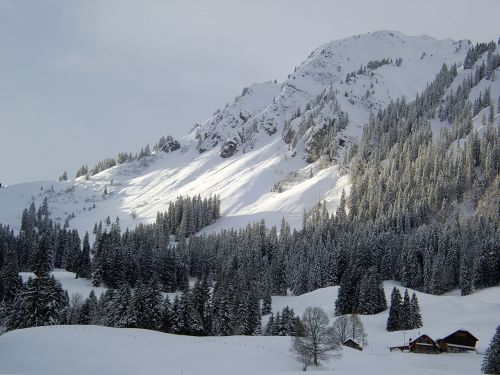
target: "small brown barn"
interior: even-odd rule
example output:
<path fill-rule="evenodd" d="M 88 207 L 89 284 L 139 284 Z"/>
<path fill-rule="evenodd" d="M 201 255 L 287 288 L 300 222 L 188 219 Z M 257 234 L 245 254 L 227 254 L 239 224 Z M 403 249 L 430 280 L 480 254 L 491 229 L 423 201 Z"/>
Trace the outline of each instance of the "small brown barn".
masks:
<path fill-rule="evenodd" d="M 440 353 L 439 347 L 435 341 L 429 336 L 424 334 L 413 340 L 410 339 L 408 345 L 404 345 L 400 346 L 390 347 L 390 351 L 401 351 L 406 352 L 408 351 L 416 353 L 435 354 Z"/>
<path fill-rule="evenodd" d="M 363 349 L 357 342 L 352 339 L 348 339 L 342 344 L 345 346 L 349 347 L 362 351 Z"/>
<path fill-rule="evenodd" d="M 472 351 L 476 350 L 476 344 L 478 339 L 469 332 L 464 330 L 457 330 L 457 331 L 442 339 L 437 340 L 438 345 L 441 352 L 459 353 L 462 352 Z"/>
<path fill-rule="evenodd" d="M 436 342 L 429 336 L 424 334 L 420 336 L 414 340 L 409 342 L 409 351 L 416 353 L 423 353 L 430 354 L 439 353 L 439 348 Z"/>

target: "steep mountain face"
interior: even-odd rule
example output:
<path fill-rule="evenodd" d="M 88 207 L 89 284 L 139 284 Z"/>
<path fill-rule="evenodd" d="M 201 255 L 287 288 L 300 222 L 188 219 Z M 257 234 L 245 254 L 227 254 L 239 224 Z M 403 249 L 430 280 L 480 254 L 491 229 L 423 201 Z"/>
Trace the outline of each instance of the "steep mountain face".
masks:
<path fill-rule="evenodd" d="M 447 40 L 439 41 L 427 36 L 411 37 L 392 31 L 380 31 L 328 43 L 314 50 L 310 55 L 281 86 L 270 83 L 251 86 L 230 107 L 218 112 L 204 123 L 196 127 L 193 132 L 200 151 L 231 142 L 239 149 L 246 151 L 255 147 L 261 133 L 269 134 L 283 133 L 283 138 L 297 144 L 309 129 L 305 143 L 307 144 L 314 139 L 314 133 L 337 122 L 337 128 L 351 125 L 347 134 L 356 138 L 360 135 L 362 127 L 367 121 L 369 114 L 385 107 L 391 100 L 404 96 L 408 99 L 414 98 L 438 72 L 444 62 L 449 65 L 463 61 L 470 43 Z"/>
<path fill-rule="evenodd" d="M 0 191 L 0 221 L 17 227 L 20 222 L 20 211 L 33 200 L 39 205 L 44 196 L 48 198 L 53 218 L 61 220 L 71 217 L 70 225 L 82 230 L 89 230 L 95 222 L 119 216 L 122 226 L 133 227 L 139 222 L 155 221 L 157 211 L 165 211 L 170 202 L 180 195 L 220 195 L 223 218 L 207 230 L 241 226 L 264 218 L 269 225 L 279 224 L 283 216 L 293 226 L 301 226 L 303 211 L 309 209 L 323 199 L 331 211 L 336 209 L 343 189 L 349 190 L 349 178 L 341 170 L 339 163 L 349 148 L 361 138 L 362 130 L 370 115 L 387 106 L 391 101 L 401 97 L 411 100 L 433 80 L 445 62 L 449 66 L 456 63 L 461 74 L 461 66 L 470 46 L 469 42 L 436 39 L 426 36 L 414 37 L 391 31 L 380 31 L 331 42 L 318 48 L 282 83 L 268 82 L 249 86 L 226 108 L 218 111 L 204 123 L 196 125 L 190 133 L 180 140 L 181 148 L 168 154 L 159 153 L 103 171 L 87 180 L 83 176 L 72 182 L 43 182 L 15 185 Z"/>

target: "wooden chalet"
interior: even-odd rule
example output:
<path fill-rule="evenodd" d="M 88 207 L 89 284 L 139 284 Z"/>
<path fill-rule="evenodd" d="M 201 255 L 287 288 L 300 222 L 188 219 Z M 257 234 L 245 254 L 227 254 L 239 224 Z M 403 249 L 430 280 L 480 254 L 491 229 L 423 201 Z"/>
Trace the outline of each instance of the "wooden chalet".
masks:
<path fill-rule="evenodd" d="M 439 353 L 439 347 L 435 341 L 429 336 L 424 334 L 412 341 L 411 338 L 408 346 L 410 351 L 416 353 L 425 353 L 430 354 Z"/>
<path fill-rule="evenodd" d="M 415 353 L 434 354 L 438 354 L 440 351 L 439 347 L 435 341 L 429 336 L 424 334 L 420 336 L 414 340 L 410 340 L 409 344 L 407 345 L 392 347 L 390 347 L 390 351 L 394 351 L 396 350 L 403 351 L 407 351 Z"/>
<path fill-rule="evenodd" d="M 356 341 L 352 339 L 347 339 L 343 344 L 343 346 L 345 346 L 356 349 L 362 351 L 363 349 Z"/>
<path fill-rule="evenodd" d="M 469 332 L 464 330 L 458 330 L 453 333 L 442 339 L 437 340 L 437 343 L 441 352 L 458 353 L 476 350 L 476 344 L 478 339 Z"/>

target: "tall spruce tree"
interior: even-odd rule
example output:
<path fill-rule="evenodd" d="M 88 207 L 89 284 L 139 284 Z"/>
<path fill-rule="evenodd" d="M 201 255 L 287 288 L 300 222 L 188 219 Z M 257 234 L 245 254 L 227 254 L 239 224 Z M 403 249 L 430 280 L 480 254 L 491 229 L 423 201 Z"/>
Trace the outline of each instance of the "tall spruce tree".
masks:
<path fill-rule="evenodd" d="M 172 305 L 170 301 L 170 299 L 167 295 L 163 301 L 162 308 L 162 317 L 160 326 L 160 330 L 164 332 L 171 332 L 174 321 Z"/>
<path fill-rule="evenodd" d="M 80 312 L 78 323 L 84 325 L 95 324 L 97 321 L 97 314 L 98 302 L 94 290 L 91 290 L 89 296 L 82 305 Z"/>
<path fill-rule="evenodd" d="M 391 294 L 391 302 L 389 311 L 389 315 L 387 323 L 387 328 L 386 326 L 387 331 L 396 331 L 401 329 L 402 323 L 401 325 L 402 305 L 402 298 L 398 288 L 394 287 Z"/>
<path fill-rule="evenodd" d="M 401 324 L 400 329 L 407 330 L 412 329 L 411 324 L 412 315 L 411 308 L 411 302 L 408 291 L 409 290 L 405 289 L 402 306 L 401 309 Z"/>
<path fill-rule="evenodd" d="M 357 307 L 357 312 L 364 314 L 375 314 L 385 310 L 387 307 L 383 285 L 379 275 L 375 268 L 371 268 L 363 277 L 360 282 Z"/>
<path fill-rule="evenodd" d="M 89 236 L 88 232 L 86 232 L 83 240 L 83 244 L 82 249 L 78 262 L 78 268 L 76 274 L 76 278 L 85 278 L 89 279 L 92 275 L 92 266 L 90 256 L 90 250 Z"/>
<path fill-rule="evenodd" d="M 347 269 L 342 277 L 336 301 L 335 302 L 335 315 L 343 315 L 348 314 L 354 311 L 356 291 L 356 283 L 351 269 Z"/>
<path fill-rule="evenodd" d="M 414 329 L 419 328 L 423 326 L 422 317 L 420 312 L 420 308 L 418 300 L 415 291 L 412 295 L 410 303 L 411 318 L 410 323 L 409 325 L 411 329 Z"/>
<path fill-rule="evenodd" d="M 43 277 L 48 277 L 50 272 L 52 268 L 52 259 L 51 257 L 53 253 L 52 240 L 49 233 L 44 233 L 41 237 L 35 257 L 34 262 L 34 268 L 33 270 L 36 276 L 40 278 Z"/>
<path fill-rule="evenodd" d="M 500 325 L 498 325 L 496 331 L 484 356 L 484 357 L 481 369 L 483 373 L 488 374 L 500 374 Z"/>
<path fill-rule="evenodd" d="M 123 328 L 127 328 L 134 327 L 136 322 L 135 320 L 136 318 L 134 310 L 133 295 L 130 287 L 126 283 L 116 292 L 111 302 L 110 308 L 107 312 L 108 316 L 108 325 L 115 327 Z"/>
<path fill-rule="evenodd" d="M 5 263 L 4 267 L 0 271 L 0 287 L 1 289 L 0 294 L 3 300 L 8 307 L 14 300 L 21 287 L 21 282 L 19 274 L 19 270 L 16 252 L 8 248 L 5 255 Z"/>
<path fill-rule="evenodd" d="M 161 327 L 162 319 L 162 298 L 161 293 L 156 282 L 152 281 L 146 284 L 141 283 L 136 287 L 133 300 L 135 317 L 135 324 L 137 328 L 157 330 Z"/>

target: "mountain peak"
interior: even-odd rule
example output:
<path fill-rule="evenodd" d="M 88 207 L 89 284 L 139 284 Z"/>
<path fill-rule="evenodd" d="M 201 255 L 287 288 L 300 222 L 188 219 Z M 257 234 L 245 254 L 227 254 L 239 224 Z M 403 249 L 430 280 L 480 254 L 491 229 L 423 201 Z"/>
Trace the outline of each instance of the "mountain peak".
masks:
<path fill-rule="evenodd" d="M 314 50 L 304 62 L 280 85 L 270 82 L 244 90 L 249 96 L 239 96 L 231 105 L 220 111 L 196 128 L 195 136 L 198 150 L 203 152 L 214 147 L 227 147 L 226 141 L 236 145 L 231 153 L 241 150 L 246 151 L 253 148 L 259 138 L 258 133 L 270 135 L 282 132 L 286 121 L 292 121 L 297 112 L 302 111 L 328 89 L 336 94 L 343 112 L 348 113 L 355 126 L 363 126 L 366 122 L 370 112 L 376 111 L 386 105 L 393 99 L 403 96 L 412 99 L 439 71 L 443 63 L 452 64 L 462 62 L 469 45 L 466 41 L 439 40 L 426 36 L 409 36 L 397 31 L 381 30 L 332 41 L 324 44 Z M 367 72 L 358 79 L 356 72 L 368 68 Z M 357 79 L 349 80 L 348 74 L 355 74 Z M 369 90 L 373 91 L 373 95 L 368 101 L 367 94 Z M 249 108 L 242 111 L 244 105 Z M 359 132 L 352 135 L 359 136 Z"/>

